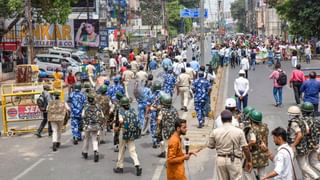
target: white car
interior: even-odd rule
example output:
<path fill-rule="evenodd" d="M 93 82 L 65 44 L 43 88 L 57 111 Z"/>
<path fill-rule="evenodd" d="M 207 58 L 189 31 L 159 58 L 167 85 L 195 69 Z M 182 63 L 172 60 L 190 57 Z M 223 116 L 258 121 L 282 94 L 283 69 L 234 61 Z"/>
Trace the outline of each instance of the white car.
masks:
<path fill-rule="evenodd" d="M 34 60 L 36 64 L 39 68 L 40 71 L 45 71 L 49 77 L 52 77 L 53 72 L 57 69 L 59 69 L 61 72 L 61 64 L 64 60 L 65 61 L 68 63 L 68 70 L 72 70 L 72 72 L 77 76 L 75 77 L 80 78 L 81 72 L 81 64 L 74 60 L 74 59 L 67 57 L 63 57 L 59 55 L 45 54 L 37 54 Z"/>

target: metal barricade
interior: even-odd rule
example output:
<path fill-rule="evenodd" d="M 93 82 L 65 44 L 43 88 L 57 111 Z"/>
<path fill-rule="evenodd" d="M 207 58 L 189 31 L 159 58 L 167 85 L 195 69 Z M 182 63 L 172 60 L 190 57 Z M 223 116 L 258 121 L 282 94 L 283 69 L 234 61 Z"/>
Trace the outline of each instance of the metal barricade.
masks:
<path fill-rule="evenodd" d="M 20 84 L 16 83 L 14 84 L 3 84 L 1 87 L 2 95 L 1 93 L 2 112 L 3 130 L 3 134 L 10 136 L 14 135 L 16 133 L 23 133 L 34 132 L 37 128 L 31 128 L 28 126 L 31 122 L 38 121 L 43 119 L 42 114 L 43 114 L 40 110 L 37 104 L 37 100 L 40 95 L 43 91 L 43 85 L 47 84 L 51 87 L 52 91 L 49 93 L 56 92 L 60 92 L 61 98 L 64 101 L 64 93 L 62 83 L 59 88 L 55 87 L 50 83 L 24 83 Z M 21 126 L 13 128 L 8 125 L 22 125 L 23 123 L 27 126 L 21 128 Z"/>

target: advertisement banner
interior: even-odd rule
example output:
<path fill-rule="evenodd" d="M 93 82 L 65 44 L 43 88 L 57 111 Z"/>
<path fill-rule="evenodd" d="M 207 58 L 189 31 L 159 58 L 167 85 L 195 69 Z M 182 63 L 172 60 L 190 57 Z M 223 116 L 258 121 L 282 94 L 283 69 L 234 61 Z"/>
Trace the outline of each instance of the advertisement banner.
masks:
<path fill-rule="evenodd" d="M 75 42 L 76 47 L 81 49 L 85 51 L 86 49 L 87 51 L 89 47 L 99 47 L 100 43 L 99 28 L 99 20 L 89 20 L 87 23 L 87 20 L 75 19 L 74 22 Z"/>
<path fill-rule="evenodd" d="M 35 23 L 33 26 L 33 35 L 34 47 L 51 47 L 56 46 L 70 48 L 74 47 L 74 29 L 73 20 L 69 20 L 68 22 L 63 25 L 58 24 L 54 25 L 55 24 L 41 23 L 42 24 Z M 25 28 L 18 23 L 16 27 L 16 31 L 12 30 L 10 32 L 6 33 L 4 37 L 4 41 L 21 41 L 21 45 L 23 46 L 27 46 L 27 41 L 26 37 L 28 32 Z"/>
<path fill-rule="evenodd" d="M 6 107 L 6 116 L 8 121 L 13 120 L 28 120 L 37 119 L 41 119 L 43 118 L 42 113 L 37 105 L 20 105 L 16 106 Z"/>

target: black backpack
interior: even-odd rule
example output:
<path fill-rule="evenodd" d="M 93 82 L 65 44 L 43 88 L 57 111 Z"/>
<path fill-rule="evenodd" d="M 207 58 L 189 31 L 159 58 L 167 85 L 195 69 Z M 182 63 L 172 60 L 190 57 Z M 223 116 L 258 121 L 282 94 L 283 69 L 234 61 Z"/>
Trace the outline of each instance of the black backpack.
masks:
<path fill-rule="evenodd" d="M 41 111 L 46 111 L 48 105 L 48 101 L 43 92 L 41 95 L 40 93 L 40 95 L 36 102 L 38 106 Z"/>
<path fill-rule="evenodd" d="M 284 71 L 283 73 L 282 69 L 280 72 L 279 70 L 279 77 L 277 79 L 277 83 L 281 86 L 285 86 L 287 83 L 287 75 L 285 73 Z"/>

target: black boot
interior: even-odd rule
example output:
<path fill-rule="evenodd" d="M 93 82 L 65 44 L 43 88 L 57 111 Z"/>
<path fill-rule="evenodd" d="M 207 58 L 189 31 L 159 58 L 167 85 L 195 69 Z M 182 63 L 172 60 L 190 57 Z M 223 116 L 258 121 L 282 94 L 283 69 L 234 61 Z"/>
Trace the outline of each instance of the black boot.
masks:
<path fill-rule="evenodd" d="M 60 142 L 57 142 L 56 145 L 57 148 L 59 148 L 61 144 Z"/>
<path fill-rule="evenodd" d="M 119 150 L 118 145 L 115 145 L 114 148 L 114 152 L 119 152 Z"/>
<path fill-rule="evenodd" d="M 82 152 L 82 157 L 85 159 L 89 158 L 88 157 L 88 153 L 86 153 Z"/>
<path fill-rule="evenodd" d="M 154 142 L 152 148 L 156 149 L 158 147 L 156 142 Z"/>
<path fill-rule="evenodd" d="M 122 168 L 116 167 L 118 168 L 113 168 L 114 173 L 123 173 L 123 168 Z"/>
<path fill-rule="evenodd" d="M 142 168 L 138 167 L 140 166 L 135 166 L 136 168 L 136 174 L 137 176 L 141 176 L 142 172 Z"/>
<path fill-rule="evenodd" d="M 76 137 L 73 137 L 73 144 L 76 145 L 78 144 L 78 141 Z"/>
<path fill-rule="evenodd" d="M 99 160 L 99 155 L 97 151 L 94 151 L 94 162 L 98 162 Z"/>
<path fill-rule="evenodd" d="M 58 143 L 54 142 L 52 148 L 52 149 L 54 152 L 57 151 L 57 144 Z"/>
<path fill-rule="evenodd" d="M 39 138 L 43 137 L 40 135 L 42 134 L 38 132 L 34 134 Z"/>
<path fill-rule="evenodd" d="M 159 154 L 158 157 L 161 158 L 165 158 L 165 152 L 163 152 Z"/>

